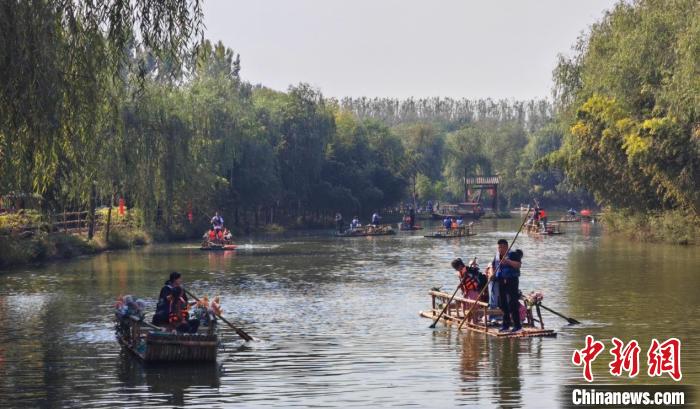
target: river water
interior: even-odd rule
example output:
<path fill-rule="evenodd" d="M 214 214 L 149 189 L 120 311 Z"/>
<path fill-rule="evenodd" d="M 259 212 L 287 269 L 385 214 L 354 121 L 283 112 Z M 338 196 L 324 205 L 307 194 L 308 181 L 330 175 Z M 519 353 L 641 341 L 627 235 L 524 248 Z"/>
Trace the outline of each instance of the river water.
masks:
<path fill-rule="evenodd" d="M 452 292 L 457 281 L 448 264 L 453 257 L 479 257 L 482 269 L 494 255 L 497 238 L 512 238 L 520 223 L 516 215 L 513 219 L 481 221 L 474 237 L 444 240 L 425 239 L 420 232 L 370 238 L 336 238 L 327 230 L 245 239 L 237 252 L 211 253 L 199 251 L 196 242 L 161 245 L 0 272 L 0 406 L 17 407 L 221 407 L 292 407 L 296 406 L 357 407 L 403 406 L 424 407 L 557 407 L 563 403 L 562 385 L 583 383 L 582 370 L 571 363 L 572 350 L 583 347 L 588 333 L 606 344 L 606 349 L 593 366 L 596 383 L 674 384 L 670 377 L 651 378 L 646 375 L 646 352 L 652 339 L 680 338 L 682 345 L 682 385 L 697 385 L 700 381 L 700 257 L 697 248 L 646 244 L 603 235 L 599 225 L 572 224 L 565 227 L 566 235 L 547 237 L 520 236 L 516 246 L 524 251 L 521 290 L 543 290 L 544 304 L 583 323 L 574 327 L 546 312 L 543 321 L 558 332 L 557 338 L 499 339 L 438 326 L 434 331 L 417 312 L 430 306 L 429 289 L 436 286 Z M 112 307 L 117 296 L 129 293 L 147 299 L 152 307 L 162 284 L 172 269 L 181 272 L 189 289 L 199 295 L 220 295 L 227 315 L 260 340 L 244 346 L 232 331 L 225 332 L 217 364 L 210 365 L 145 366 L 121 350 L 113 335 Z M 614 378 L 607 371 L 612 336 L 641 343 L 641 374 L 633 380 Z"/>

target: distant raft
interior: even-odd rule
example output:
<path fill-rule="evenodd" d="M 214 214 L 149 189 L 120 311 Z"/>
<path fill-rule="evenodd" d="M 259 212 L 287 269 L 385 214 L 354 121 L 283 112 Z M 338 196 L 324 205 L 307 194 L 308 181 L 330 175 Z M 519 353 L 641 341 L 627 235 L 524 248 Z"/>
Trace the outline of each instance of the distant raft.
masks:
<path fill-rule="evenodd" d="M 477 234 L 473 231 L 473 226 L 471 223 L 468 225 L 450 229 L 441 228 L 431 234 L 423 236 L 426 238 L 443 239 L 464 237 L 473 236 Z"/>
<path fill-rule="evenodd" d="M 528 234 L 535 235 L 547 236 L 552 235 L 559 235 L 564 234 L 559 223 L 553 222 L 545 224 L 541 222 L 535 222 L 531 221 L 525 225 L 525 229 Z"/>
<path fill-rule="evenodd" d="M 558 220 L 557 223 L 577 223 L 581 222 L 581 218 L 580 217 L 570 216 L 565 216 Z"/>
<path fill-rule="evenodd" d="M 545 328 L 540 309 L 541 296 L 538 300 L 526 296 L 525 305 L 520 308 L 525 309 L 521 315 L 523 329 L 519 332 L 499 331 L 499 324 L 492 321 L 502 319 L 503 315 L 501 309 L 490 309 L 487 303 L 456 296 L 440 319 L 445 325 L 457 327 L 465 320 L 465 315 L 471 310 L 471 317 L 461 326 L 463 330 L 473 331 L 500 338 L 547 337 L 556 336 L 556 331 Z M 428 292 L 432 299 L 432 309 L 425 311 L 420 311 L 420 316 L 430 319 L 435 320 L 450 299 L 451 295 L 434 289 Z M 533 317 L 533 310 L 537 317 Z"/>
<path fill-rule="evenodd" d="M 396 231 L 389 225 L 367 225 L 356 228 L 347 230 L 341 233 L 335 234 L 339 237 L 355 237 L 376 236 L 380 236 L 395 235 Z"/>
<path fill-rule="evenodd" d="M 200 248 L 200 250 L 205 251 L 229 251 L 237 249 L 237 245 L 230 243 L 220 243 L 205 241 Z"/>
<path fill-rule="evenodd" d="M 399 230 L 402 231 L 412 231 L 423 230 L 423 227 L 419 225 L 410 226 L 409 224 L 403 223 L 399 223 Z"/>

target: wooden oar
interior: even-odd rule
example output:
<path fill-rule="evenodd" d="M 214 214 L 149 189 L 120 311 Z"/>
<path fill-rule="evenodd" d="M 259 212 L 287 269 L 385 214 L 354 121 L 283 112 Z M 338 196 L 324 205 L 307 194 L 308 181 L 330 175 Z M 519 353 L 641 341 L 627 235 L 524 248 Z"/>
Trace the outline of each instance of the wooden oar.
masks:
<path fill-rule="evenodd" d="M 156 330 L 164 332 L 166 331 L 162 328 L 148 322 L 133 315 L 130 315 L 129 318 L 139 323 Z"/>
<path fill-rule="evenodd" d="M 223 317 L 219 314 L 215 313 L 215 315 L 232 328 L 240 337 L 246 341 L 253 341 L 254 338 L 241 329 L 237 327 Z M 187 290 L 183 288 L 184 292 L 191 297 L 196 301 L 199 302 L 199 299 L 193 294 Z"/>
<path fill-rule="evenodd" d="M 568 323 L 573 325 L 578 324 L 580 324 L 580 322 L 572 318 L 564 316 L 564 315 L 553 310 L 547 307 L 540 303 L 540 307 L 541 307 L 550 312 L 568 321 Z"/>
<path fill-rule="evenodd" d="M 511 249 L 515 243 L 526 222 L 528 218 L 529 210 L 528 210 L 525 215 L 522 222 L 520 227 L 517 232 L 513 240 L 507 250 L 504 257 L 505 257 L 509 254 Z M 479 294 L 475 300 L 479 300 L 484 292 L 488 287 L 489 283 L 493 281 L 500 270 L 502 264 L 500 259 L 496 269 L 491 276 L 484 287 Z M 471 314 L 477 303 L 473 303 L 464 318 L 460 323 L 458 330 L 460 330 L 469 318 Z"/>

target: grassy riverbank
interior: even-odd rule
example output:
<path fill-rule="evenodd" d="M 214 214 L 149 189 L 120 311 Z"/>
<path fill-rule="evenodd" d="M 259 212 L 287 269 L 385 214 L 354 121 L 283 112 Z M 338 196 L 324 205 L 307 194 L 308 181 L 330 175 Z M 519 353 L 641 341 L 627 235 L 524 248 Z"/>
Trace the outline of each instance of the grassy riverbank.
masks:
<path fill-rule="evenodd" d="M 700 244 L 698 240 L 700 236 L 700 219 L 680 211 L 668 211 L 656 214 L 633 213 L 628 211 L 612 210 L 606 210 L 602 217 L 605 227 L 609 232 L 622 234 L 635 239 L 648 242 L 660 242 L 687 245 L 696 245 Z"/>
<path fill-rule="evenodd" d="M 46 216 L 34 210 L 28 210 L 0 215 L 0 268 L 4 268 L 33 263 L 39 263 L 95 254 L 108 250 L 120 250 L 153 243 L 199 239 L 208 226 L 206 222 L 177 224 L 167 231 L 158 228 L 145 229 L 139 221 L 141 212 L 132 208 L 123 216 L 118 217 L 116 208 L 112 209 L 109 241 L 105 238 L 107 214 L 108 207 L 97 210 L 96 232 L 92 240 L 86 238 L 86 226 L 80 235 L 56 231 Z M 286 228 L 278 224 L 261 224 L 256 228 L 248 225 L 232 228 L 235 237 L 252 233 L 282 233 Z"/>
<path fill-rule="evenodd" d="M 51 234 L 40 232 L 28 237 L 19 238 L 14 236 L 0 236 L 0 269 L 24 264 L 37 263 L 94 254 L 107 250 L 124 249 L 153 242 L 151 236 L 142 230 L 138 229 L 124 229 L 120 228 L 111 232 L 109 241 L 104 240 L 103 236 L 98 236 L 91 240 L 87 240 L 84 236 L 58 233 Z"/>

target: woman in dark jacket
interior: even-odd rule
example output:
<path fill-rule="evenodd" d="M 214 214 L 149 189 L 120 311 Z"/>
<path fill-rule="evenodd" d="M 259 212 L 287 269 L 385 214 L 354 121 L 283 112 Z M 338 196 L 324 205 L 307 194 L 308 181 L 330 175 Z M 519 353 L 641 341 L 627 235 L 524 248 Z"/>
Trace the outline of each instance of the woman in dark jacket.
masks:
<path fill-rule="evenodd" d="M 178 332 L 196 333 L 199 325 L 199 320 L 195 319 L 188 319 L 187 313 L 188 303 L 187 296 L 181 286 L 181 274 L 177 272 L 172 272 L 160 292 L 156 309 L 153 319 L 153 324 L 160 326 L 171 325 L 175 326 Z"/>

